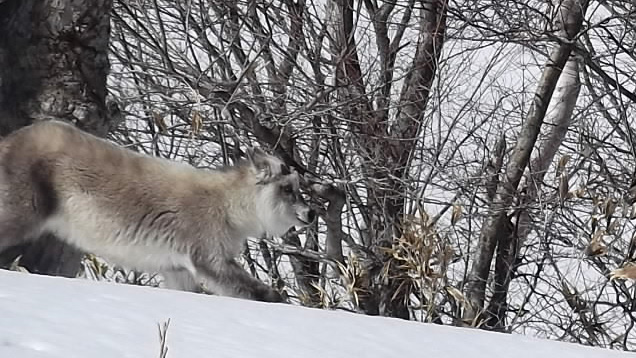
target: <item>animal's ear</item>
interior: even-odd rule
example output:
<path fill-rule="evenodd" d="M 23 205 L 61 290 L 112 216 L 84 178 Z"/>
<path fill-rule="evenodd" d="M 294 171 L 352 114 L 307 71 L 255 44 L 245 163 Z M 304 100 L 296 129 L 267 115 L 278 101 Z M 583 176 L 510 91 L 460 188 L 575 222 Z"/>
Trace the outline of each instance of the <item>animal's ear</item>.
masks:
<path fill-rule="evenodd" d="M 265 183 L 272 179 L 276 174 L 280 172 L 280 168 L 278 166 L 264 151 L 259 148 L 247 148 L 246 155 L 248 160 L 255 170 L 258 182 Z"/>

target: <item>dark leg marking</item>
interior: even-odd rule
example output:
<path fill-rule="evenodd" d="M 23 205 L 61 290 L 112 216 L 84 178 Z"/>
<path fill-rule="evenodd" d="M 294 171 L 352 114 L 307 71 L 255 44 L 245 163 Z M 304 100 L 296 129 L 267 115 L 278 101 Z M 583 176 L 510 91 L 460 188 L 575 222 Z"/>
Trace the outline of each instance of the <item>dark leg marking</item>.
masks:
<path fill-rule="evenodd" d="M 33 187 L 32 205 L 35 212 L 40 215 L 44 216 L 48 216 L 54 213 L 59 204 L 59 200 L 53 184 L 53 172 L 48 162 L 42 159 L 35 162 L 30 169 L 30 175 Z"/>

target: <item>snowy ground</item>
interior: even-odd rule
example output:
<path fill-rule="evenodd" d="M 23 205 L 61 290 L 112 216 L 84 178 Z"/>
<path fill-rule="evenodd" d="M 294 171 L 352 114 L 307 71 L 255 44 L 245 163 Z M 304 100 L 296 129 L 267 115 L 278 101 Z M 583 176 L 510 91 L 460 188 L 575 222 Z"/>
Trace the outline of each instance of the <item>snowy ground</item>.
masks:
<path fill-rule="evenodd" d="M 377 357 L 494 358 L 498 357 L 531 358 L 592 358 L 631 357 L 635 354 L 599 349 L 514 335 L 499 334 L 470 329 L 409 322 L 396 319 L 363 316 L 349 313 L 303 308 L 289 305 L 260 303 L 243 300 L 209 296 L 145 287 L 34 275 L 0 270 L 0 358 L 60 357 L 69 358 L 142 358 L 159 357 L 158 323 L 171 319 L 167 332 L 168 358 L 229 357 L 236 358 L 253 357 L 264 358 L 297 357 L 310 358 L 327 357 L 360 358 Z"/>

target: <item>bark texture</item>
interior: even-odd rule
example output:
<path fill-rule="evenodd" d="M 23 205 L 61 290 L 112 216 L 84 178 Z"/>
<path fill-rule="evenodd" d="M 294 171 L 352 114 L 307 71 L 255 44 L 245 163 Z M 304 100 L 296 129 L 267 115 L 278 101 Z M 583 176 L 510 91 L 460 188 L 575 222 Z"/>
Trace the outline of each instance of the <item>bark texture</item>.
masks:
<path fill-rule="evenodd" d="M 489 278 L 492 260 L 497 244 L 502 243 L 501 255 L 508 255 L 512 250 L 506 247 L 511 244 L 511 234 L 510 221 L 507 212 L 517 194 L 517 189 L 528 164 L 547 111 L 551 99 L 562 71 L 575 45 L 577 36 L 581 28 L 583 16 L 587 7 L 587 1 L 568 0 L 561 3 L 557 25 L 560 26 L 559 41 L 549 58 L 538 86 L 525 124 L 518 138 L 512 155 L 504 173 L 504 179 L 499 185 L 491 206 L 491 213 L 485 222 L 481 232 L 478 247 L 468 281 L 466 291 L 468 302 L 463 319 L 471 324 L 476 324 L 482 317 L 486 293 L 486 284 Z M 510 264 L 509 259 L 499 263 L 500 270 Z M 499 282 L 509 281 L 504 279 Z"/>
<path fill-rule="evenodd" d="M 495 262 L 495 272 L 493 290 L 493 295 L 488 306 L 488 318 L 486 324 L 487 328 L 497 330 L 506 330 L 506 320 L 508 291 L 510 282 L 514 276 L 516 269 L 515 265 L 519 249 L 526 241 L 531 230 L 531 219 L 528 207 L 531 203 L 536 202 L 546 174 L 556 155 L 568 131 L 580 89 L 579 68 L 577 58 L 571 56 L 566 65 L 560 77 L 548 109 L 545 122 L 549 125 L 550 130 L 540 143 L 535 156 L 531 161 L 527 172 L 521 184 L 522 190 L 525 194 L 520 200 L 520 210 L 514 218 L 514 222 L 509 222 L 507 228 L 508 234 L 503 241 L 497 244 L 497 256 Z M 567 171 L 557 169 L 557 181 L 569 180 Z"/>
<path fill-rule="evenodd" d="M 108 54 L 108 44 L 110 33 L 110 14 L 113 0 L 7 0 L 0 2 L 0 33 L 6 34 L 0 37 L 0 136 L 4 136 L 21 127 L 36 121 L 58 119 L 72 123 L 82 129 L 104 137 L 112 124 L 106 104 L 106 79 L 109 67 Z M 0 264 L 5 264 L 21 254 L 20 264 L 32 272 L 55 275 L 74 276 L 78 271 L 82 253 L 48 235 L 31 244 L 12 248 L 0 254 Z"/>
<path fill-rule="evenodd" d="M 378 7 L 370 2 L 365 2 L 366 9 L 372 14 L 383 73 L 383 86 L 375 98 L 376 108 L 366 91 L 355 38 L 354 23 L 355 3 L 350 0 L 336 0 L 332 5 L 332 16 L 337 42 L 333 52 L 338 54 L 336 80 L 340 90 L 340 95 L 351 104 L 347 116 L 352 120 L 357 143 L 364 161 L 365 183 L 368 198 L 367 223 L 367 244 L 378 251 L 379 257 L 383 256 L 381 248 L 390 248 L 395 238 L 401 235 L 408 182 L 408 169 L 415 149 L 431 87 L 437 71 L 438 61 L 444 41 L 447 9 L 446 1 L 422 1 L 417 15 L 419 30 L 415 56 L 407 71 L 399 102 L 399 109 L 394 121 L 390 120 L 387 104 L 392 85 L 392 76 L 396 53 L 405 27 L 400 28 L 390 40 L 387 30 L 387 17 L 395 4 L 387 3 Z M 378 314 L 409 319 L 408 304 L 409 294 L 398 281 L 390 279 L 396 266 L 381 270 L 383 274 L 372 275 L 368 290 L 360 299 L 360 305 L 367 314 Z M 403 20 L 407 24 L 411 14 L 408 9 Z M 379 259 L 383 264 L 387 260 Z"/>

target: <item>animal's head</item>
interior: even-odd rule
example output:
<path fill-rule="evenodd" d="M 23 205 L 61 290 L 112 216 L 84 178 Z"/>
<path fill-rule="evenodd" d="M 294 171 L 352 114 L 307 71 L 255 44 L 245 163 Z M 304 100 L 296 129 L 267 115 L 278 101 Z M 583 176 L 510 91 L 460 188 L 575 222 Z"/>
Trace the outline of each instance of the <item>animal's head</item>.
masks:
<path fill-rule="evenodd" d="M 293 226 L 301 227 L 311 224 L 315 219 L 315 211 L 310 208 L 303 198 L 300 191 L 300 179 L 298 173 L 289 167 L 279 158 L 268 154 L 257 148 L 249 148 L 247 152 L 247 162 L 256 182 L 257 191 L 256 204 L 257 215 L 262 225 L 269 234 L 279 236 L 285 233 Z"/>

